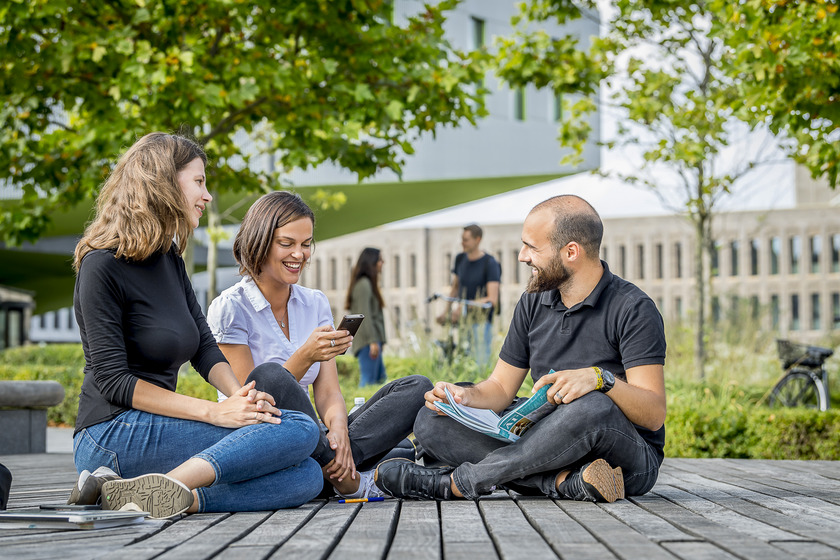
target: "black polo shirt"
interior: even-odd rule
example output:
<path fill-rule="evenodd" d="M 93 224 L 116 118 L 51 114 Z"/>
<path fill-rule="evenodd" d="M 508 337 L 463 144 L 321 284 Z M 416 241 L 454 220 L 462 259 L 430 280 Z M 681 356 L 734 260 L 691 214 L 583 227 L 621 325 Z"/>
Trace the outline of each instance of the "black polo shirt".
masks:
<path fill-rule="evenodd" d="M 635 285 L 611 273 L 606 263 L 601 261 L 604 269 L 603 276 L 590 294 L 581 302 L 571 308 L 564 306 L 557 289 L 544 292 L 523 294 L 516 307 L 509 331 L 500 352 L 499 358 L 516 368 L 529 368 L 534 381 L 552 371 L 598 366 L 610 371 L 626 382 L 625 370 L 632 367 L 644 365 L 664 365 L 666 346 L 663 321 L 653 301 Z M 637 430 L 642 437 L 661 452 L 664 446 L 664 427 L 655 432 L 636 426 Z"/>

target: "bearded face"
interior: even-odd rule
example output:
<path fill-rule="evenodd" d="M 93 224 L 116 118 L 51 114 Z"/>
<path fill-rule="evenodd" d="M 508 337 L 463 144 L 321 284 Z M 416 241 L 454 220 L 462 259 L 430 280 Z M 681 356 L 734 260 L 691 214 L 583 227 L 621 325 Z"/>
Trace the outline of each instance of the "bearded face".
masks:
<path fill-rule="evenodd" d="M 556 288 L 561 289 L 571 280 L 572 274 L 569 269 L 563 264 L 555 250 L 545 266 L 538 266 L 533 261 L 528 264 L 532 269 L 532 275 L 529 280 L 526 289 L 527 293 L 532 293 L 548 291 Z"/>

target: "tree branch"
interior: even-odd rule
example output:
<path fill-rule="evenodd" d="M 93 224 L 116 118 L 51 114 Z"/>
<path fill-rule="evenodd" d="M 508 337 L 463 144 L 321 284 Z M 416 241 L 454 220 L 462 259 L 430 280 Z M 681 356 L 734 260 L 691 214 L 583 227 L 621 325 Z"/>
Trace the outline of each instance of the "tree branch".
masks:
<path fill-rule="evenodd" d="M 201 144 L 205 143 L 216 136 L 230 131 L 236 124 L 238 117 L 239 117 L 252 111 L 258 106 L 268 100 L 267 96 L 264 96 L 257 99 L 251 103 L 233 112 L 219 122 L 210 132 L 199 139 Z"/>

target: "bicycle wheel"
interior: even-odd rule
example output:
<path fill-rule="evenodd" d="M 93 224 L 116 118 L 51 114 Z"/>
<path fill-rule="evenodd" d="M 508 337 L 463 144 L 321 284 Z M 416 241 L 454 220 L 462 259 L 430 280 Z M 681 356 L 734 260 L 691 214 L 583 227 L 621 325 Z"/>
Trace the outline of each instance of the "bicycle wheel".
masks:
<path fill-rule="evenodd" d="M 773 389 L 769 397 L 769 406 L 784 407 L 802 407 L 816 409 L 823 411 L 828 409 L 828 400 L 823 383 L 809 372 L 801 370 L 791 370 Z"/>

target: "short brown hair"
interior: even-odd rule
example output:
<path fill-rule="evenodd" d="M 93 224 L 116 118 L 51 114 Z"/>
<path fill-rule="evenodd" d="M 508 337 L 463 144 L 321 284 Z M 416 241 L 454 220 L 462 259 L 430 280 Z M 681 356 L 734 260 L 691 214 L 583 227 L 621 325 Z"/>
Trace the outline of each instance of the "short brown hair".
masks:
<path fill-rule="evenodd" d="M 276 191 L 264 195 L 251 206 L 243 219 L 233 244 L 233 255 L 240 267 L 238 273 L 256 278 L 260 275 L 262 267 L 269 255 L 275 230 L 291 222 L 301 218 L 309 218 L 312 222 L 314 230 L 315 218 L 314 213 L 298 194 L 285 191 Z"/>
<path fill-rule="evenodd" d="M 175 237 L 181 254 L 193 230 L 185 197 L 178 182 L 177 174 L 198 157 L 206 164 L 207 158 L 203 149 L 197 142 L 185 136 L 157 132 L 144 135 L 122 155 L 103 185 L 96 202 L 96 214 L 76 247 L 73 266 L 78 271 L 83 257 L 94 249 L 114 249 L 117 257 L 137 261 L 145 260 L 156 253 L 169 251 Z"/>
<path fill-rule="evenodd" d="M 556 251 L 561 249 L 571 242 L 576 242 L 582 247 L 590 259 L 598 259 L 603 235 L 603 224 L 598 213 L 587 201 L 575 195 L 558 195 L 542 202 L 532 209 L 531 213 L 543 210 L 550 210 L 554 217 L 553 229 L 550 233 L 549 238 Z"/>
<path fill-rule="evenodd" d="M 473 238 L 483 238 L 483 231 L 481 227 L 476 224 L 471 224 L 464 227 L 463 230 L 469 232 Z"/>

